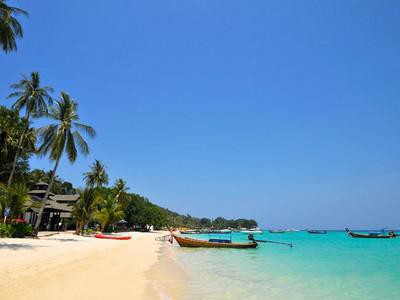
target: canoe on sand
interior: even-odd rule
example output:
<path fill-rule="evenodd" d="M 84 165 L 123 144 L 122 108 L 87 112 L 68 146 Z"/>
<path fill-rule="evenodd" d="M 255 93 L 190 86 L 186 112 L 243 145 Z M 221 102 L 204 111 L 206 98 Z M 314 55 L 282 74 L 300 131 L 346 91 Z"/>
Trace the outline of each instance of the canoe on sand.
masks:
<path fill-rule="evenodd" d="M 128 240 L 132 238 L 129 236 L 116 236 L 100 234 L 96 234 L 95 237 L 98 238 L 108 239 L 121 240 Z"/>

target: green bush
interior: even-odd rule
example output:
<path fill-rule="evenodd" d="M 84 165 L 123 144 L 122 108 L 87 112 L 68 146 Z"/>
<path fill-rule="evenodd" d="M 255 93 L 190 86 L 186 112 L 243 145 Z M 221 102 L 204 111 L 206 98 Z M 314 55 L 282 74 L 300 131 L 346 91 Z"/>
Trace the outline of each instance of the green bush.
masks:
<path fill-rule="evenodd" d="M 5 238 L 3 237 L 16 238 L 22 238 L 26 236 L 31 236 L 32 234 L 33 229 L 31 225 L 27 223 L 14 223 L 12 224 L 0 224 L 0 237 Z"/>
<path fill-rule="evenodd" d="M 2 223 L 4 224 L 0 224 L 0 237 L 4 238 L 5 237 L 11 237 L 12 233 L 11 232 L 12 229 L 11 224 L 6 224 Z"/>
<path fill-rule="evenodd" d="M 88 230 L 83 230 L 83 233 L 86 234 L 92 234 L 96 232 L 91 228 L 86 229 Z"/>

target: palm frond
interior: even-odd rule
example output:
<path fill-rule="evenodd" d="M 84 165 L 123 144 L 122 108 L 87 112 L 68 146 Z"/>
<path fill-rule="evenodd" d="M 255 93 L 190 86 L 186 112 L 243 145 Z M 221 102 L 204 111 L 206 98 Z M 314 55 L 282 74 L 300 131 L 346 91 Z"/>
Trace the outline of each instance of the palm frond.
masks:
<path fill-rule="evenodd" d="M 74 131 L 73 135 L 75 136 L 76 140 L 77 143 L 81 153 L 85 155 L 85 156 L 89 154 L 89 148 L 87 143 L 82 137 L 79 133 L 78 131 Z"/>
<path fill-rule="evenodd" d="M 72 135 L 71 131 L 68 131 L 67 136 L 67 146 L 66 144 L 67 155 L 70 161 L 73 162 L 75 161 L 77 156 L 77 152 L 76 148 L 73 133 Z"/>
<path fill-rule="evenodd" d="M 84 131 L 89 137 L 96 137 L 96 132 L 94 128 L 90 126 L 75 122 L 73 122 L 73 125 L 77 128 Z"/>

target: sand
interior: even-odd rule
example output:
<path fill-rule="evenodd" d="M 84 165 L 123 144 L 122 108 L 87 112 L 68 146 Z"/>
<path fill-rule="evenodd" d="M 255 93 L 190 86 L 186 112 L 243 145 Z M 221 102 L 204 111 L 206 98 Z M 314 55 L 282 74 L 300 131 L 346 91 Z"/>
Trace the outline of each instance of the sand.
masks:
<path fill-rule="evenodd" d="M 38 239 L 0 239 L 0 299 L 7 299 L 124 299 L 160 299 L 160 295 L 148 286 L 154 286 L 151 269 L 157 263 L 163 243 L 155 241 L 155 237 L 167 234 L 167 232 L 147 233 L 126 233 L 132 236 L 132 240 L 126 241 L 106 240 L 76 236 L 71 233 L 63 233 Z"/>

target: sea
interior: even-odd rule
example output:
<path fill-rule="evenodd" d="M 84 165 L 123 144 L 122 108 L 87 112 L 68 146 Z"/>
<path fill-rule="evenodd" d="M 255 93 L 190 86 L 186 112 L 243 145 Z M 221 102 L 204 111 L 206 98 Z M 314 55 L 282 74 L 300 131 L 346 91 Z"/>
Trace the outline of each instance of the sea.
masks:
<path fill-rule="evenodd" d="M 351 238 L 343 231 L 330 231 L 326 234 L 310 234 L 304 231 L 298 232 L 288 232 L 281 234 L 265 232 L 255 235 L 255 239 L 292 243 L 294 247 L 271 243 L 260 243 L 256 249 L 230 249 L 182 248 L 177 245 L 171 247 L 176 260 L 186 273 L 184 287 L 177 299 L 297 299 L 351 300 L 360 299 L 365 300 L 400 299 L 400 238 L 386 239 L 373 239 Z M 247 235 L 240 233 L 232 233 L 232 241 L 247 241 Z M 205 239 L 209 238 L 208 234 L 187 235 L 192 238 Z"/>

